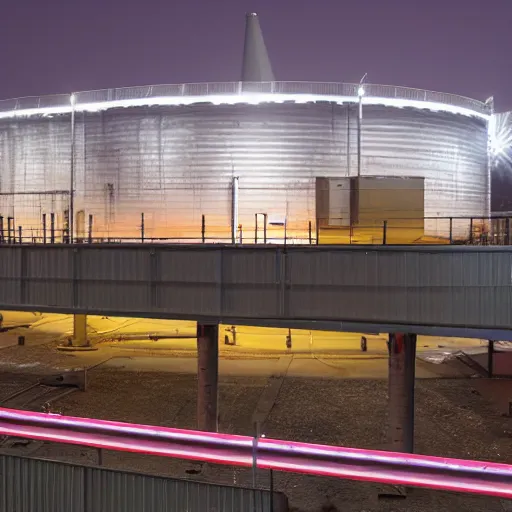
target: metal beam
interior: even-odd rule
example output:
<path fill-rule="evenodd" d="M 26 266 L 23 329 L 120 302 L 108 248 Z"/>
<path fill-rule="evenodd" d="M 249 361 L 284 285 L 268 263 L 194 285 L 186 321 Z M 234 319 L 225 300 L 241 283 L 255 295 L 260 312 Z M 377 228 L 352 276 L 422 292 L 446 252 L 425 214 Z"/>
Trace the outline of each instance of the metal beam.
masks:
<path fill-rule="evenodd" d="M 198 373 L 198 384 L 197 413 L 198 429 L 203 431 L 218 432 L 218 350 L 218 324 L 212 325 L 197 324 Z"/>
<path fill-rule="evenodd" d="M 384 246 L 357 248 L 322 246 L 239 246 L 227 245 L 102 244 L 46 245 L 0 245 L 0 309 L 78 314 L 112 315 L 199 321 L 204 324 L 251 325 L 358 332 L 413 332 L 426 335 L 476 337 L 485 339 L 512 340 L 512 311 L 507 306 L 512 300 L 512 282 L 501 277 L 509 274 L 512 263 L 512 247 L 455 249 Z"/>

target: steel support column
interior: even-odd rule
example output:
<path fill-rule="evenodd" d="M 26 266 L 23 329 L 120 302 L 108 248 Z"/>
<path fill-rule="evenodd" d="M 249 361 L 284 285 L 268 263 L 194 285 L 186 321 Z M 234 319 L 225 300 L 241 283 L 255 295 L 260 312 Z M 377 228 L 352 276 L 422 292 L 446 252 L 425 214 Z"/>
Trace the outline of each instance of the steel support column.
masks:
<path fill-rule="evenodd" d="M 81 347 L 89 346 L 89 341 L 87 337 L 87 315 L 83 314 L 73 314 L 73 334 L 70 345 L 74 346 Z"/>
<path fill-rule="evenodd" d="M 205 325 L 197 323 L 198 374 L 197 420 L 199 430 L 217 432 L 218 430 L 218 325 Z"/>
<path fill-rule="evenodd" d="M 408 334 L 390 333 L 388 342 L 389 358 L 388 397 L 388 435 L 389 449 L 398 452 L 414 453 L 414 394 L 416 347 L 416 334 Z"/>

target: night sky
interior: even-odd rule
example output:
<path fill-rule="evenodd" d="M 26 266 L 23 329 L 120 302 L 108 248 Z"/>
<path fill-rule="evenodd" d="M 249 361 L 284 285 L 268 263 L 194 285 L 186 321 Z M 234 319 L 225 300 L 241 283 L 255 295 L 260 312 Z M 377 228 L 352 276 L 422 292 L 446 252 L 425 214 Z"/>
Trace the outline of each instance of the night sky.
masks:
<path fill-rule="evenodd" d="M 369 82 L 409 86 L 461 94 L 484 100 L 491 95 L 495 96 L 497 110 L 512 109 L 512 0 L 367 0 L 359 1 L 325 0 L 180 0 L 3 0 L 0 9 L 0 98 L 4 98 L 146 84 L 239 80 L 240 74 L 245 12 L 258 12 L 277 80 L 356 81 L 367 71 Z"/>

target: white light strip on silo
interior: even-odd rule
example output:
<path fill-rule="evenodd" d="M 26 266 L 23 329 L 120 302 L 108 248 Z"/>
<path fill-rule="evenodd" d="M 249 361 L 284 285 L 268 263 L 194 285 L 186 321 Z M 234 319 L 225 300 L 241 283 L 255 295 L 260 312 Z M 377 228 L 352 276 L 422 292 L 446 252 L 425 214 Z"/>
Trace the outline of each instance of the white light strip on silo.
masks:
<path fill-rule="evenodd" d="M 359 102 L 359 98 L 352 96 L 340 96 L 309 94 L 278 94 L 274 93 L 262 94 L 243 93 L 234 95 L 214 95 L 194 96 L 150 97 L 79 104 L 75 104 L 75 112 L 96 112 L 116 108 L 122 108 L 146 106 L 169 106 L 192 105 L 202 103 L 207 103 L 218 105 L 276 103 L 291 102 L 300 104 L 304 103 L 329 102 L 338 104 Z M 391 98 L 363 96 L 361 101 L 366 105 L 379 105 L 400 108 L 412 108 L 470 116 L 489 120 L 490 115 L 482 113 L 466 108 L 436 102 Z M 47 116 L 71 113 L 71 106 L 62 106 L 13 110 L 0 113 L 0 119 L 37 116 Z"/>

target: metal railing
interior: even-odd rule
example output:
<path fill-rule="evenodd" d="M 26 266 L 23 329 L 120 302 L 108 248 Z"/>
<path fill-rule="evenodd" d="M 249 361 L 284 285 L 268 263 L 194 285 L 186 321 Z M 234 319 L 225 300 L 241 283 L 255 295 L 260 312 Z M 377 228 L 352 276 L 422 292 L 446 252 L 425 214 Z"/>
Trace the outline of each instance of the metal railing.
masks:
<path fill-rule="evenodd" d="M 486 245 L 512 245 L 511 217 L 500 216 L 486 217 L 436 217 L 373 219 L 368 217 L 355 224 L 349 224 L 346 219 L 320 218 L 307 221 L 290 220 L 288 225 L 272 225 L 265 216 L 259 221 L 257 215 L 252 223 L 239 225 L 233 238 L 229 225 L 210 224 L 204 214 L 196 225 L 177 225 L 166 228 L 147 226 L 144 213 L 140 213 L 139 223 L 108 226 L 97 226 L 92 215 L 88 215 L 87 226 L 75 232 L 73 243 L 161 243 L 173 244 L 212 243 L 235 244 L 346 245 L 424 245 L 441 244 Z M 71 243 L 69 231 L 66 224 L 58 226 L 56 213 L 43 214 L 40 224 L 26 226 L 18 224 L 15 218 L 2 216 L 0 211 L 0 244 L 46 244 Z"/>
<path fill-rule="evenodd" d="M 182 430 L 178 429 L 30 412 L 0 408 L 0 434 L 55 442 L 91 446 L 101 449 L 132 452 L 203 461 L 219 464 L 252 467 L 255 473 L 258 468 L 382 483 L 392 485 L 412 486 L 451 491 L 512 498 L 512 465 L 370 450 L 328 446 L 263 438 Z"/>
<path fill-rule="evenodd" d="M 81 105 L 116 101 L 181 97 L 256 94 L 307 95 L 342 97 L 357 97 L 360 84 L 344 83 L 302 82 L 276 81 L 274 82 L 232 82 L 198 83 L 140 86 L 117 88 L 78 92 L 73 97 L 77 109 Z M 466 109 L 482 114 L 492 114 L 492 108 L 489 104 L 460 95 L 390 85 L 364 84 L 365 97 L 374 98 L 383 98 L 443 104 Z M 71 109 L 71 94 L 60 94 L 59 95 L 28 97 L 0 100 L 0 112 L 59 107 Z"/>

